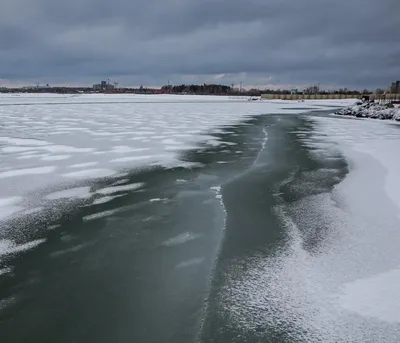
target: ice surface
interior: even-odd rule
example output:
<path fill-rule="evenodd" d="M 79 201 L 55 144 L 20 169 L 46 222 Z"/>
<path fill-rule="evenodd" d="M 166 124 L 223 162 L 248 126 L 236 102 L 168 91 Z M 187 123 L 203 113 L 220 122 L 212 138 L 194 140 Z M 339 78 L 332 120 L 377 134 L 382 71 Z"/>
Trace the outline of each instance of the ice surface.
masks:
<path fill-rule="evenodd" d="M 45 239 L 38 239 L 40 240 L 35 240 L 27 243 L 21 244 L 19 245 L 14 242 L 10 240 L 0 240 L 0 257 L 4 255 L 14 254 L 17 253 L 32 249 L 46 241 Z"/>
<path fill-rule="evenodd" d="M 57 257 L 62 256 L 69 253 L 74 253 L 83 249 L 89 246 L 91 244 L 78 244 L 69 248 L 61 250 L 56 251 L 50 254 L 51 257 Z"/>
<path fill-rule="evenodd" d="M 0 270 L 0 276 L 4 274 L 10 273 L 12 270 L 9 268 L 3 268 L 1 269 Z"/>
<path fill-rule="evenodd" d="M 39 140 L 33 139 L 14 138 L 8 137 L 0 137 L 0 143 L 7 143 L 11 145 L 24 146 L 41 146 L 48 145 L 51 144 L 46 141 Z"/>
<path fill-rule="evenodd" d="M 91 179 L 108 177 L 116 174 L 117 173 L 115 170 L 107 169 L 85 169 L 85 170 L 63 174 L 62 175 L 63 177 L 70 178 L 82 179 L 84 178 Z"/>
<path fill-rule="evenodd" d="M 19 211 L 23 210 L 23 207 L 19 206 L 20 203 L 23 199 L 23 197 L 17 196 L 13 197 L 3 198 L 0 198 L 0 221 L 8 218 L 14 214 L 19 212 Z"/>
<path fill-rule="evenodd" d="M 46 174 L 52 173 L 57 168 L 54 166 L 48 166 L 46 167 L 39 167 L 33 168 L 19 169 L 2 172 L 0 172 L 0 179 L 5 178 L 10 178 L 14 177 L 31 175 Z"/>
<path fill-rule="evenodd" d="M 23 200 L 23 197 L 19 196 L 14 196 L 16 197 L 0 198 L 0 208 L 6 206 L 13 205 L 19 203 Z"/>
<path fill-rule="evenodd" d="M 60 191 L 49 194 L 45 196 L 46 199 L 51 200 L 55 200 L 67 198 L 78 198 L 83 199 L 91 196 L 90 187 L 80 187 L 78 188 L 74 188 Z"/>
<path fill-rule="evenodd" d="M 41 158 L 41 160 L 46 161 L 56 161 L 65 160 L 71 158 L 71 155 L 54 155 L 52 156 L 45 156 Z"/>
<path fill-rule="evenodd" d="M 399 316 L 400 282 L 400 223 L 396 198 L 399 193 L 398 169 L 399 165 L 398 150 L 400 135 L 399 127 L 381 122 L 316 117 L 308 119 L 315 125 L 315 130 L 309 132 L 309 138 L 302 133 L 298 136 L 305 146 L 320 148 L 313 151 L 312 157 L 323 161 L 345 157 L 349 162 L 350 174 L 331 191 L 309 196 L 293 202 L 276 206 L 273 211 L 283 221 L 288 238 L 284 246 L 275 251 L 257 252 L 245 259 L 241 258 L 223 271 L 223 291 L 217 302 L 224 317 L 233 328 L 239 328 L 247 332 L 261 332 L 260 341 L 264 329 L 276 328 L 287 333 L 288 341 L 311 342 L 386 342 L 397 343 L 400 336 Z M 323 168 L 308 176 L 315 177 L 322 174 L 326 178 L 334 177 L 335 168 Z M 302 183 L 303 188 L 315 187 L 315 183 Z"/>
<path fill-rule="evenodd" d="M 122 191 L 130 191 L 135 190 L 141 188 L 146 184 L 143 183 L 135 183 L 131 184 L 118 186 L 109 187 L 98 190 L 97 193 L 105 195 L 107 195 Z"/>
<path fill-rule="evenodd" d="M 83 163 L 71 165 L 70 164 L 69 168 L 83 168 L 90 167 L 94 166 L 98 164 L 98 162 L 86 162 L 88 163 Z"/>
<path fill-rule="evenodd" d="M 182 262 L 177 265 L 176 264 L 176 268 L 180 269 L 181 268 L 186 268 L 195 266 L 201 264 L 204 260 L 204 258 L 200 258 L 202 257 L 198 258 L 193 258 Z"/>
<path fill-rule="evenodd" d="M 151 203 L 164 202 L 168 200 L 168 198 L 153 198 L 148 201 Z"/>
<path fill-rule="evenodd" d="M 0 221 L 8 218 L 14 214 L 19 212 L 24 209 L 23 207 L 19 206 L 2 206 L 4 207 L 0 207 Z"/>
<path fill-rule="evenodd" d="M 354 100 L 318 101 L 309 101 L 302 103 L 283 101 L 248 102 L 247 98 L 237 99 L 226 97 L 157 95 L 151 96 L 129 95 L 107 95 L 101 94 L 72 96 L 68 95 L 30 94 L 17 97 L 0 93 L 0 157 L 2 164 L 0 171 L 0 181 L 1 197 L 21 196 L 49 187 L 53 187 L 66 182 L 72 184 L 77 181 L 116 176 L 122 170 L 152 165 L 193 167 L 193 165 L 179 161 L 179 154 L 181 150 L 195 147 L 201 142 L 218 145 L 224 143 L 215 139 L 212 133 L 218 133 L 220 128 L 230 126 L 250 116 L 272 113 L 295 113 L 306 111 L 310 108 L 324 109 L 326 105 L 344 106 L 351 104 Z M 9 182 L 18 176 L 25 176 L 18 179 L 18 186 L 9 187 Z"/>
<path fill-rule="evenodd" d="M 122 194 L 121 194 L 113 196 L 106 196 L 99 198 L 94 201 L 93 200 L 93 205 L 103 204 L 111 201 L 122 196 L 126 195 L 126 193 Z"/>
<path fill-rule="evenodd" d="M 199 238 L 201 237 L 201 235 L 188 232 L 187 232 L 171 238 L 162 243 L 162 245 L 169 247 L 180 245 Z"/>
<path fill-rule="evenodd" d="M 400 160 L 398 156 L 398 152 L 400 143 L 400 128 L 396 125 L 392 125 L 385 122 L 368 121 L 352 120 L 331 120 L 327 118 L 320 118 L 315 119 L 327 135 L 323 142 L 318 143 L 314 142 L 314 146 L 321 143 L 320 148 L 324 145 L 333 149 L 344 149 L 345 153 L 350 154 L 349 149 L 366 154 L 371 156 L 382 164 L 385 169 L 385 173 L 375 176 L 384 180 L 384 188 L 387 194 L 398 209 L 398 214 L 400 219 L 400 180 L 398 176 L 400 173 Z M 357 165 L 357 161 L 353 161 Z"/>
<path fill-rule="evenodd" d="M 111 160 L 111 162 L 116 163 L 127 162 L 148 160 L 153 158 L 154 160 L 154 157 L 150 155 L 145 155 L 141 156 L 137 156 L 125 157 Z"/>
<path fill-rule="evenodd" d="M 83 217 L 84 222 L 85 221 L 89 221 L 104 218 L 115 214 L 120 210 L 116 209 L 118 210 L 111 210 L 100 212 L 90 215 Z"/>
<path fill-rule="evenodd" d="M 377 318 L 380 320 L 393 323 L 400 323 L 400 269 L 395 269 L 366 278 L 354 281 L 343 286 L 342 289 L 343 293 L 340 297 L 340 303 L 342 307 L 348 310 L 364 316 Z"/>
<path fill-rule="evenodd" d="M 33 214 L 38 213 L 44 210 L 44 207 L 35 207 L 37 208 L 33 208 L 22 212 L 21 214 L 25 215 L 29 215 Z"/>

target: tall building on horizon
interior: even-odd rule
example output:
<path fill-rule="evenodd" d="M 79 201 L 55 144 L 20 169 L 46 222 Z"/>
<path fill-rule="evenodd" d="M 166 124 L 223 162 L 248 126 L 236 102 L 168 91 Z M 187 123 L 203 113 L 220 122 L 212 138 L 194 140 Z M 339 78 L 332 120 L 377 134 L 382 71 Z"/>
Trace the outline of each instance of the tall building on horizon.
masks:
<path fill-rule="evenodd" d="M 400 81 L 396 81 L 391 84 L 391 88 L 390 89 L 392 94 L 400 94 Z"/>

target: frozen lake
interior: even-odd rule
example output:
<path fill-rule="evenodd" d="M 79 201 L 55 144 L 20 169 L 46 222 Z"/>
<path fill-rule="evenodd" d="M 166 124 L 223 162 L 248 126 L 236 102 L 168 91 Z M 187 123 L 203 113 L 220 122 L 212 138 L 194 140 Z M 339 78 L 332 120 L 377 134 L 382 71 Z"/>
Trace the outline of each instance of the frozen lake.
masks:
<path fill-rule="evenodd" d="M 250 101 L 226 97 L 180 96 L 94 95 L 74 96 L 28 95 L 16 96 L 0 94 L 0 340 L 10 342 L 169 342 L 173 343 L 202 342 L 398 342 L 400 338 L 399 293 L 397 286 L 400 280 L 400 195 L 398 147 L 400 140 L 400 126 L 371 120 L 346 119 L 330 115 L 333 109 L 351 104 L 352 100 L 295 102 L 285 101 Z"/>

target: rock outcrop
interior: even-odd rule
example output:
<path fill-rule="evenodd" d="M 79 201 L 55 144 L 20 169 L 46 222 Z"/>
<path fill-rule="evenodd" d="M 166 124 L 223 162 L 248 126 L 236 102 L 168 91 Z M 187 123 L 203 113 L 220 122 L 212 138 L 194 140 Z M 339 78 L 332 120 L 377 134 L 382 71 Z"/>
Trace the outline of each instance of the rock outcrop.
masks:
<path fill-rule="evenodd" d="M 386 120 L 393 120 L 400 121 L 400 108 L 389 104 L 381 104 L 373 102 L 358 102 L 353 105 L 340 110 L 334 113 L 338 115 L 351 116 L 366 118 L 379 119 Z"/>

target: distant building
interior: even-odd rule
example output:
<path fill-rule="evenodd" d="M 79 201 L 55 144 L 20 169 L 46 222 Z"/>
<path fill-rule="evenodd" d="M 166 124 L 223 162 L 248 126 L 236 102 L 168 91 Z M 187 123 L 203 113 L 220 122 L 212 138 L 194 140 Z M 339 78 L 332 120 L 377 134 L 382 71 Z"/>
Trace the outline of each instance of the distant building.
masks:
<path fill-rule="evenodd" d="M 99 84 L 94 84 L 93 86 L 93 90 L 97 91 L 114 90 L 115 86 L 108 83 L 106 82 L 108 81 L 101 81 L 101 83 Z"/>
<path fill-rule="evenodd" d="M 391 84 L 390 92 L 393 94 L 400 94 L 400 81 L 396 81 Z"/>
<path fill-rule="evenodd" d="M 305 94 L 318 94 L 319 92 L 319 87 L 317 86 L 310 86 L 312 87 L 307 87 L 304 91 Z"/>

